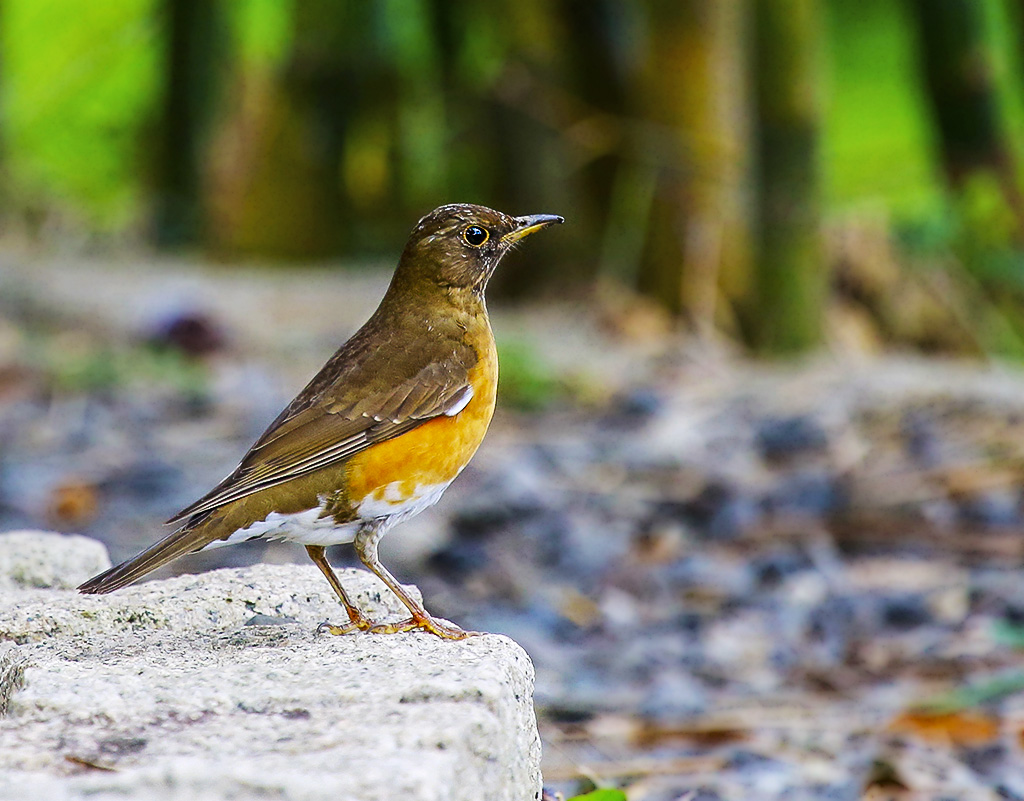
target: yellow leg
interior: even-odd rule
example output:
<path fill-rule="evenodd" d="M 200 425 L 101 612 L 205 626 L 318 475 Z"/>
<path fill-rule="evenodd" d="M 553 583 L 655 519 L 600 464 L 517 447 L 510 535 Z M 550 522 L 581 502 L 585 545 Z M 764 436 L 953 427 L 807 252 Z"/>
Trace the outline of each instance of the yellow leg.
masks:
<path fill-rule="evenodd" d="M 409 610 L 411 617 L 403 621 L 392 624 L 377 624 L 368 629 L 371 633 L 389 634 L 415 630 L 423 630 L 445 639 L 459 640 L 478 635 L 479 632 L 466 631 L 454 626 L 444 624 L 434 618 L 404 590 L 395 577 L 383 566 L 378 557 L 377 546 L 383 532 L 379 527 L 368 525 L 361 528 L 354 540 L 354 547 L 364 565 L 377 576 L 399 599 Z"/>
<path fill-rule="evenodd" d="M 328 628 L 332 633 L 339 634 L 346 633 L 357 630 L 368 631 L 372 629 L 374 625 L 351 601 L 329 563 L 323 546 L 306 546 L 307 553 L 323 574 L 338 596 L 345 608 L 350 620 L 349 626 L 339 627 L 328 624 L 321 624 L 321 628 Z"/>

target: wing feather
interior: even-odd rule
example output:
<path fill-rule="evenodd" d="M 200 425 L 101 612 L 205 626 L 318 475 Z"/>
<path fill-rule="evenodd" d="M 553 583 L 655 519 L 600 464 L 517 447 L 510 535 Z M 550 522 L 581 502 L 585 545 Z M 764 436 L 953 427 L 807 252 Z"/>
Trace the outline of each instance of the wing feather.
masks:
<path fill-rule="evenodd" d="M 340 464 L 372 445 L 398 436 L 431 419 L 442 415 L 471 389 L 467 370 L 458 364 L 434 364 L 427 366 L 412 378 L 389 391 L 361 396 L 355 403 L 318 403 L 295 409 L 289 417 L 284 414 L 265 432 L 232 473 L 208 494 L 172 517 L 168 522 L 177 522 L 322 469 Z"/>

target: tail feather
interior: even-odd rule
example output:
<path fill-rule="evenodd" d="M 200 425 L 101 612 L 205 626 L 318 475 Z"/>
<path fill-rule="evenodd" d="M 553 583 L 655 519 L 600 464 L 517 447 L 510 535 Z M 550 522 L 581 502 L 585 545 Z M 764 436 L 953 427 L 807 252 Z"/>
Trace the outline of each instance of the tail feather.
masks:
<path fill-rule="evenodd" d="M 91 578 L 76 589 L 85 594 L 105 594 L 133 583 L 147 574 L 182 555 L 199 550 L 213 539 L 202 531 L 202 527 L 197 528 L 187 525 L 139 554 Z"/>

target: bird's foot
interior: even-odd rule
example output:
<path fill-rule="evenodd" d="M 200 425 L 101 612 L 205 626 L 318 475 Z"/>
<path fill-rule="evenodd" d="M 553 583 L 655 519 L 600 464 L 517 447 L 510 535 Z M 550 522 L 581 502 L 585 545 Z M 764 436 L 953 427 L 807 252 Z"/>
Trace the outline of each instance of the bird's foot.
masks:
<path fill-rule="evenodd" d="M 329 633 L 333 635 L 342 635 L 360 631 L 376 634 L 394 634 L 418 630 L 428 632 L 444 639 L 455 640 L 461 640 L 473 636 L 480 636 L 480 632 L 464 630 L 454 625 L 448 625 L 428 615 L 416 615 L 405 620 L 393 623 L 374 623 L 361 616 L 359 620 L 354 620 L 347 625 L 339 626 L 324 622 L 317 627 L 317 634 Z"/>
<path fill-rule="evenodd" d="M 328 633 L 332 635 L 343 635 L 362 630 L 364 631 L 369 630 L 359 626 L 358 624 L 352 623 L 342 626 L 335 625 L 325 621 L 319 624 L 314 632 L 318 635 Z"/>
<path fill-rule="evenodd" d="M 351 633 L 357 631 L 372 631 L 377 624 L 365 617 L 359 610 L 354 607 L 349 607 L 347 610 L 350 620 L 348 624 L 340 626 L 324 621 L 318 625 L 316 630 L 316 634 L 320 634 L 329 633 L 333 635 L 342 635 Z"/>
<path fill-rule="evenodd" d="M 405 620 L 394 623 L 378 624 L 369 629 L 370 633 L 381 634 L 391 634 L 419 630 L 433 634 L 443 639 L 456 640 L 461 640 L 474 636 L 480 636 L 481 632 L 463 630 L 453 624 L 446 624 L 427 614 L 413 616 Z"/>

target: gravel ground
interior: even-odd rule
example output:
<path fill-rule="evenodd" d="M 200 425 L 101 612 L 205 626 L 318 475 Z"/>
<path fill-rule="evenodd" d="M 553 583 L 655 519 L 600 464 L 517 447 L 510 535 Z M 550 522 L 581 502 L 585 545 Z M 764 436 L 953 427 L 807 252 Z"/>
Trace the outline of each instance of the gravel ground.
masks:
<path fill-rule="evenodd" d="M 1005 368 L 891 356 L 882 359 L 820 358 L 798 365 L 752 365 L 718 351 L 620 327 L 604 308 L 546 307 L 494 315 L 499 339 L 531 354 L 533 374 L 505 370 L 513 383 L 554 376 L 543 411 L 514 410 L 508 398 L 477 458 L 437 508 L 388 535 L 384 559 L 423 590 L 429 608 L 461 625 L 510 635 L 535 661 L 547 787 L 569 794 L 596 784 L 624 786 L 631 801 L 742 799 L 1024 799 L 1024 676 L 1023 539 L 1024 373 Z M 269 419 L 371 308 L 385 281 L 379 274 L 210 272 L 184 264 L 159 272 L 86 263 L 64 264 L 17 263 L 0 280 L 0 399 L 0 530 L 48 526 L 99 537 L 119 559 L 160 536 L 159 522 L 224 475 Z M 180 561 L 175 570 L 303 559 L 301 548 L 251 544 Z M 166 283 L 168 273 L 195 289 L 187 302 Z M 351 552 L 336 548 L 335 562 L 352 564 Z M 112 363 L 108 381 L 88 379 Z M 141 341 L 166 345 L 158 358 Z"/>

